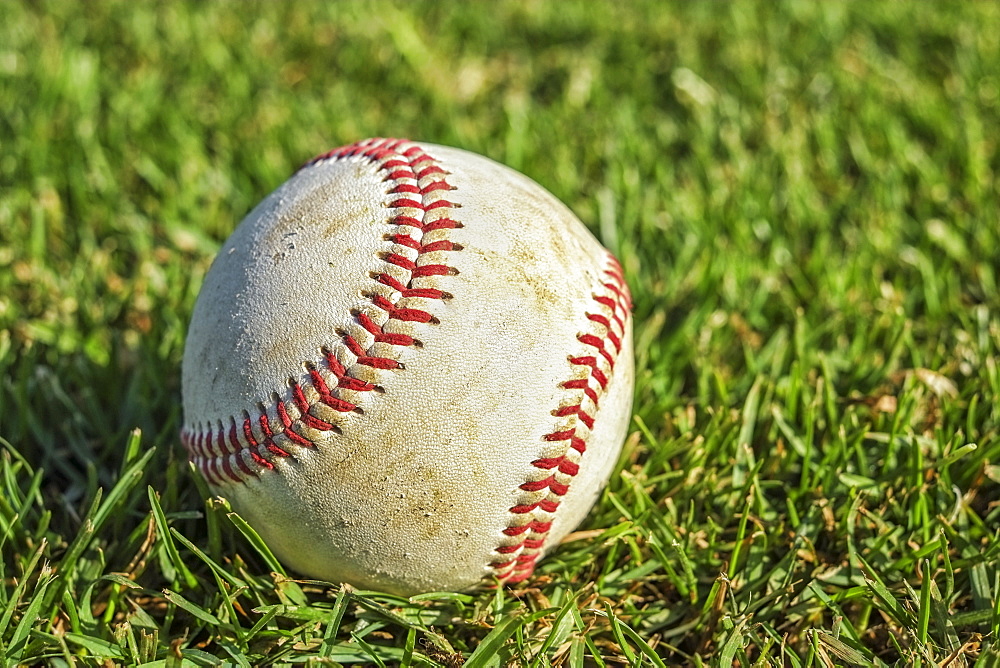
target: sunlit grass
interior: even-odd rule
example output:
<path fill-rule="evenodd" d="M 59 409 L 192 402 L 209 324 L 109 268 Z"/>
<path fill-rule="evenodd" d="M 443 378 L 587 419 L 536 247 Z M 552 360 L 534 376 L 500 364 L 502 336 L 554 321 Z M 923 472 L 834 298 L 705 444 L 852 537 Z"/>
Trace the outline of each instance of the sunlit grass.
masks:
<path fill-rule="evenodd" d="M 1000 663 L 1000 222 L 1000 150 L 1000 9 L 992 3 L 787 3 L 503 3 L 461 8 L 443 3 L 220 4 L 6 3 L 0 7 L 0 652 L 7 664 L 261 665 L 304 661 L 375 665 L 980 665 Z M 519 168 L 564 199 L 622 260 L 634 295 L 638 373 L 634 427 L 607 492 L 583 528 L 543 562 L 536 577 L 518 589 L 399 598 L 291 578 L 246 525 L 190 471 L 179 445 L 179 364 L 192 304 L 216 249 L 242 216 L 301 163 L 328 148 L 378 134 L 462 146 Z"/>

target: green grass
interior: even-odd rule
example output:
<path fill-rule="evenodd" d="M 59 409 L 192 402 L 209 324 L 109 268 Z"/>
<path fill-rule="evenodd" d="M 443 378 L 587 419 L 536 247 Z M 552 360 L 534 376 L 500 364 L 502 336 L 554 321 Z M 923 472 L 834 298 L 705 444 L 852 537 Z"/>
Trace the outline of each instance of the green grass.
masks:
<path fill-rule="evenodd" d="M 715 666 L 1000 665 L 1000 47 L 1000 5 L 993 3 L 634 3 L 372 4 L 0 3 L 0 656 L 6 664 L 262 665 L 299 662 L 383 665 L 711 665 Z M 638 363 L 634 429 L 609 488 L 579 536 L 550 556 L 525 588 L 405 599 L 289 579 L 241 525 L 190 471 L 179 443 L 179 362 L 194 299 L 215 251 L 243 215 L 305 160 L 332 147 L 372 135 L 405 136 L 469 148 L 521 169 L 569 204 L 621 258 L 634 293 Z"/>

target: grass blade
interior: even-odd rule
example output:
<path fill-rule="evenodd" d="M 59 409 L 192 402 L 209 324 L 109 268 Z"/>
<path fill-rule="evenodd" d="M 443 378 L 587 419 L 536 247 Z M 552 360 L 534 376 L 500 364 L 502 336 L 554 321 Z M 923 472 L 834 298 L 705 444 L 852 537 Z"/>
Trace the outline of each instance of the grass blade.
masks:
<path fill-rule="evenodd" d="M 158 495 L 150 485 L 147 489 L 147 494 L 160 542 L 167 555 L 168 560 L 181 575 L 185 584 L 189 589 L 198 586 L 198 581 L 180 557 L 178 550 L 173 540 L 173 536 L 166 517 L 159 502 Z"/>
<path fill-rule="evenodd" d="M 244 520 L 236 512 L 231 512 L 226 514 L 230 521 L 236 528 L 248 541 L 257 553 L 264 561 L 267 566 L 271 571 L 287 577 L 283 567 L 257 532 Z"/>

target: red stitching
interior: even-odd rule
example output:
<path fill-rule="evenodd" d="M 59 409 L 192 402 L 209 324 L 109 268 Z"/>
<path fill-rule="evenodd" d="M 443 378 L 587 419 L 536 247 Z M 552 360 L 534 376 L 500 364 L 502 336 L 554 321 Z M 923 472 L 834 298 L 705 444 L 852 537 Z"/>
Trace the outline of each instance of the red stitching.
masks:
<path fill-rule="evenodd" d="M 584 344 L 589 345 L 597 349 L 599 354 L 601 354 L 608 362 L 612 370 L 613 368 L 615 359 L 610 353 L 605 350 L 603 340 L 596 336 L 591 334 L 582 334 L 577 337 Z"/>
<path fill-rule="evenodd" d="M 223 452 L 226 454 L 231 454 L 234 452 L 238 452 L 242 447 L 238 440 L 237 435 L 235 421 L 231 426 L 228 432 L 228 441 L 223 440 L 219 442 L 223 447 Z M 224 447 L 227 445 L 232 445 L 234 449 L 229 450 Z"/>
<path fill-rule="evenodd" d="M 365 355 L 365 348 L 352 336 L 345 334 L 341 337 L 343 341 L 352 354 L 359 358 Z"/>
<path fill-rule="evenodd" d="M 429 265 L 419 266 L 414 269 L 412 273 L 413 277 L 420 277 L 444 275 L 453 275 L 455 272 L 454 268 L 444 265 L 434 264 L 436 265 Z"/>
<path fill-rule="evenodd" d="M 631 305 L 628 289 L 623 279 L 620 265 L 609 253 L 602 286 L 606 293 L 593 296 L 595 311 L 586 313 L 587 320 L 595 325 L 594 330 L 578 333 L 577 340 L 583 345 L 594 350 L 594 354 L 579 354 L 568 357 L 569 365 L 586 369 L 586 378 L 575 377 L 561 383 L 559 387 L 578 393 L 576 402 L 564 404 L 551 412 L 555 418 L 571 419 L 569 425 L 544 435 L 542 440 L 547 443 L 563 443 L 565 447 L 563 454 L 539 458 L 531 463 L 535 469 L 547 473 L 543 478 L 526 480 L 519 488 L 527 496 L 510 508 L 511 524 L 501 533 L 513 540 L 498 547 L 491 566 L 497 579 L 508 584 L 519 583 L 532 575 L 537 559 L 541 556 L 552 525 L 552 517 L 580 469 L 580 460 L 587 448 L 587 439 L 592 429 L 600 397 L 607 388 L 622 342 Z"/>
<path fill-rule="evenodd" d="M 434 191 L 443 190 L 450 190 L 455 189 L 444 181 L 438 181 L 430 184 L 419 190 L 421 193 L 426 194 Z"/>
<path fill-rule="evenodd" d="M 371 356 L 364 356 L 357 358 L 357 363 L 362 365 L 384 370 L 388 370 L 401 368 L 401 364 L 397 361 L 390 358 L 386 358 Z"/>
<path fill-rule="evenodd" d="M 245 418 L 242 426 L 244 435 L 247 440 L 252 447 L 258 445 L 257 442 L 252 433 L 250 417 Z"/>
<path fill-rule="evenodd" d="M 389 313 L 390 318 L 402 321 L 427 323 L 435 320 L 434 316 L 425 311 L 415 309 L 393 308 Z"/>
<path fill-rule="evenodd" d="M 416 265 L 414 261 L 399 254 L 392 253 L 385 256 L 383 259 L 389 263 L 411 272 L 416 269 Z"/>
<path fill-rule="evenodd" d="M 422 179 L 431 174 L 438 174 L 445 175 L 448 173 L 439 166 L 435 164 L 424 168 L 416 172 L 417 179 Z"/>
<path fill-rule="evenodd" d="M 317 398 L 311 402 L 301 382 L 290 383 L 286 400 L 275 396 L 272 413 L 262 404 L 256 426 L 248 416 L 242 419 L 238 430 L 235 418 L 228 432 L 219 425 L 196 425 L 182 429 L 181 439 L 191 458 L 208 482 L 218 485 L 227 480 L 239 482 L 252 475 L 258 477 L 263 470 L 274 470 L 277 459 L 292 457 L 290 452 L 277 444 L 280 438 L 302 448 L 316 447 L 316 443 L 298 430 L 340 433 L 337 425 L 312 413 L 315 408 L 323 406 L 341 413 L 358 412 L 358 406 L 340 393 L 380 391 L 377 385 L 354 376 L 330 348 L 323 348 L 320 362 L 306 361 L 307 377 L 301 381 L 314 390 Z M 395 210 L 387 223 L 393 226 L 415 228 L 420 233 L 416 238 L 397 231 L 386 238 L 393 243 L 416 252 L 414 260 L 392 251 L 382 256 L 385 261 L 408 272 L 409 278 L 400 280 L 387 273 L 379 273 L 373 280 L 400 293 L 400 299 L 415 298 L 441 301 L 452 296 L 443 290 L 414 286 L 413 281 L 422 277 L 453 275 L 458 271 L 439 261 L 433 264 L 420 264 L 425 254 L 461 250 L 461 246 L 447 240 L 438 240 L 423 244 L 420 237 L 434 230 L 461 228 L 463 223 L 444 216 L 428 222 L 423 219 L 429 211 L 457 207 L 455 203 L 443 198 L 443 193 L 455 189 L 446 180 L 448 173 L 419 147 L 404 140 L 377 138 L 338 148 L 316 157 L 301 169 L 329 160 L 360 159 L 377 164 L 385 182 L 391 183 L 385 193 L 393 197 L 385 206 Z M 355 359 L 354 364 L 387 371 L 401 368 L 401 364 L 392 358 L 376 355 L 353 336 L 345 332 L 340 335 L 345 348 Z M 358 312 L 354 317 L 361 329 L 373 337 L 374 343 L 400 347 L 421 345 L 413 336 L 384 331 L 370 315 Z M 371 295 L 371 304 L 388 313 L 389 320 L 422 323 L 438 323 L 437 317 L 422 309 L 398 307 L 381 295 Z M 318 364 L 337 381 L 334 388 L 324 378 Z"/>
<path fill-rule="evenodd" d="M 257 452 L 251 450 L 249 452 L 251 457 L 256 463 L 264 468 L 269 470 L 273 470 L 274 466 L 270 461 L 263 457 Z"/>
<path fill-rule="evenodd" d="M 461 222 L 448 218 L 442 218 L 426 225 L 423 229 L 425 233 L 428 232 L 440 229 L 449 229 L 460 228 L 463 226 Z"/>
<path fill-rule="evenodd" d="M 582 389 L 587 397 L 597 406 L 599 403 L 599 397 L 596 391 L 589 386 L 587 379 L 576 379 L 564 382 L 561 387 L 568 389 Z"/>
<path fill-rule="evenodd" d="M 599 367 L 598 359 L 594 356 L 584 356 L 580 357 L 570 358 L 570 363 L 576 365 L 589 366 L 591 369 L 591 374 L 605 390 L 609 381 L 605 374 Z M 587 341 L 581 340 L 581 343 L 588 343 Z"/>
<path fill-rule="evenodd" d="M 416 200 L 404 199 L 395 200 L 387 205 L 390 208 L 414 208 L 422 210 L 426 210 L 426 206 Z"/>
<path fill-rule="evenodd" d="M 421 247 L 419 242 L 408 235 L 402 234 L 391 235 L 390 239 L 393 243 L 411 248 L 419 251 Z"/>
<path fill-rule="evenodd" d="M 563 389 L 578 393 L 579 400 L 553 410 L 554 417 L 569 421 L 568 426 L 544 435 L 543 442 L 564 445 L 563 454 L 535 459 L 531 465 L 545 476 L 527 480 L 519 487 L 526 497 L 510 508 L 511 522 L 501 533 L 514 541 L 498 546 L 491 566 L 498 580 L 511 584 L 530 578 L 551 529 L 553 517 L 579 468 L 598 406 L 621 346 L 632 302 L 619 264 L 609 253 L 601 286 L 604 292 L 593 296 L 595 312 L 585 314 L 597 331 L 579 333 L 578 341 L 594 352 L 569 356 L 569 365 L 583 368 L 586 377 L 574 377 L 559 384 Z M 196 466 L 211 484 L 236 481 L 274 469 L 276 460 L 293 456 L 276 442 L 280 438 L 300 447 L 316 447 L 316 443 L 298 432 L 301 428 L 339 433 L 338 426 L 309 412 L 319 405 L 344 413 L 358 410 L 358 406 L 339 393 L 381 391 L 376 384 L 354 377 L 331 349 L 323 347 L 321 365 L 337 381 L 333 390 L 313 361 L 306 362 L 307 380 L 318 397 L 312 404 L 298 382 L 289 384 L 290 399 L 274 398 L 272 414 L 261 404 L 257 427 L 245 416 L 238 434 L 235 419 L 228 433 L 220 424 L 195 425 L 182 431 L 182 440 Z M 421 237 L 434 230 L 462 228 L 462 223 L 446 215 L 425 223 L 426 212 L 458 206 L 441 195 L 454 188 L 445 180 L 448 173 L 420 148 L 403 140 L 373 139 L 333 150 L 310 161 L 303 168 L 328 160 L 361 159 L 378 164 L 385 182 L 392 182 L 385 194 L 397 196 L 385 205 L 398 211 L 387 222 L 398 227 L 416 228 Z M 425 244 L 402 232 L 387 237 L 393 244 L 416 252 L 414 259 L 393 251 L 382 255 L 386 262 L 410 273 L 405 282 L 383 271 L 372 279 L 400 293 L 400 298 L 449 299 L 452 295 L 439 289 L 414 287 L 412 281 L 420 277 L 454 275 L 458 271 L 444 263 L 420 264 L 426 253 L 461 250 L 461 246 L 444 239 Z M 353 336 L 343 331 L 341 341 L 358 365 L 387 370 L 401 368 L 397 360 L 373 355 Z M 371 295 L 372 305 L 388 314 L 388 320 L 427 323 L 438 322 L 432 313 L 419 309 L 398 307 L 381 295 Z M 402 347 L 420 344 L 414 337 L 385 331 L 369 315 L 357 312 L 355 322 L 378 343 Z M 419 182 L 433 176 L 435 180 L 420 187 Z"/>
<path fill-rule="evenodd" d="M 611 325 L 609 320 L 606 316 L 599 314 L 587 314 L 587 318 L 592 321 L 602 325 L 610 330 Z"/>

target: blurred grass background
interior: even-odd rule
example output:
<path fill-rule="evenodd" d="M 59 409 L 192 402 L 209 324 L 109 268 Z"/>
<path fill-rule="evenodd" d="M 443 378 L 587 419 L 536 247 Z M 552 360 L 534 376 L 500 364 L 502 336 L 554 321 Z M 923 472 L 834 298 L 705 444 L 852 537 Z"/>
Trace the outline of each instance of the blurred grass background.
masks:
<path fill-rule="evenodd" d="M 997 665 L 1000 624 L 1000 369 L 1000 239 L 997 129 L 1000 125 L 1000 6 L 995 3 L 785 2 L 232 3 L 14 2 L 0 4 L 0 647 L 7 663 L 264 664 L 302 661 L 418 665 L 661 665 Z M 193 301 L 216 249 L 246 212 L 310 156 L 376 134 L 410 137 L 474 150 L 523 171 L 563 199 L 622 260 L 634 294 L 638 359 L 635 430 L 607 493 L 580 537 L 552 555 L 525 589 L 407 601 L 271 578 L 268 564 L 216 503 L 207 505 L 178 445 L 180 356 Z"/>

